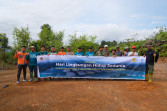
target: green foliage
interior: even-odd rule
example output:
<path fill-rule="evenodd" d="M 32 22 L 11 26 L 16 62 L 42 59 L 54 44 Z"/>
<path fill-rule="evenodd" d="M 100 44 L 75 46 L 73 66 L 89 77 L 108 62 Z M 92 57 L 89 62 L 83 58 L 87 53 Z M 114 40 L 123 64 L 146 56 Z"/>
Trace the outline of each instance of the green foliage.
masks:
<path fill-rule="evenodd" d="M 81 47 L 83 52 L 85 52 L 83 53 L 87 52 L 89 47 L 91 47 L 95 50 L 97 50 L 99 46 L 98 43 L 95 42 L 96 36 L 82 35 L 78 37 L 77 36 L 75 33 L 74 35 L 70 35 L 71 39 L 70 37 L 69 43 L 70 41 L 69 46 L 71 46 L 71 50 L 75 52 L 76 52 L 78 47 Z"/>
<path fill-rule="evenodd" d="M 6 35 L 7 34 L 1 34 L 0 32 L 0 46 L 3 48 L 7 48 L 8 46 L 8 39 Z"/>
<path fill-rule="evenodd" d="M 105 40 L 101 41 L 101 46 L 107 45 L 113 47 L 111 46 L 116 46 L 117 45 L 117 41 L 113 40 L 112 42 L 110 41 L 103 41 Z"/>
<path fill-rule="evenodd" d="M 49 49 L 49 51 L 51 46 L 55 46 L 57 52 L 58 50 L 59 52 L 60 47 L 63 46 L 63 41 L 64 33 L 65 32 L 61 31 L 57 33 L 54 32 L 49 24 L 45 24 L 41 26 L 41 32 L 37 35 L 39 35 L 40 41 L 36 41 L 41 45 L 43 45 L 47 48 L 45 49 Z M 34 45 L 37 46 L 37 50 L 38 48 L 40 46 Z"/>
<path fill-rule="evenodd" d="M 40 27 L 41 29 L 40 33 L 38 34 L 39 36 L 39 40 L 33 40 L 30 36 L 30 32 L 28 27 L 21 27 L 20 29 L 16 27 L 14 28 L 13 32 L 14 44 L 14 48 L 9 47 L 8 44 L 8 37 L 4 34 L 0 33 L 0 70 L 3 65 L 9 64 L 7 65 L 16 64 L 17 60 L 13 59 L 13 56 L 16 50 L 20 50 L 23 45 L 27 46 L 27 51 L 30 51 L 29 47 L 31 46 L 35 46 L 37 52 L 40 51 L 40 47 L 44 44 L 48 52 L 49 51 L 51 46 L 55 46 L 56 50 L 56 52 L 60 51 L 60 47 L 63 46 L 64 31 L 54 32 L 49 24 L 45 24 Z M 122 52 L 127 45 L 130 49 L 131 52 L 131 46 L 135 46 L 137 47 L 136 51 L 137 50 L 140 56 L 144 55 L 147 50 L 146 46 L 148 45 L 146 44 L 150 44 L 152 48 L 153 49 L 157 52 L 159 52 L 160 57 L 167 57 L 167 33 L 166 28 L 160 28 L 160 30 L 144 40 L 137 40 L 138 36 L 138 33 L 134 34 L 130 39 L 126 39 L 125 41 L 121 41 L 120 43 L 117 43 L 117 41 L 104 41 L 106 40 L 101 41 L 100 45 L 105 46 L 103 45 L 107 45 L 109 46 L 109 50 L 117 48 L 115 47 L 120 45 L 120 49 Z M 87 52 L 89 47 L 93 47 L 93 50 L 98 50 L 99 46 L 99 45 L 96 41 L 96 36 L 89 35 L 85 35 L 77 36 L 75 33 L 74 35 L 70 35 L 69 43 L 67 45 L 71 46 L 71 51 L 76 52 L 78 47 L 81 47 L 83 52 L 85 53 Z M 6 48 L 11 49 L 12 52 L 9 53 L 4 51 Z"/>
<path fill-rule="evenodd" d="M 34 46 L 35 47 L 37 52 L 39 52 L 41 47 L 43 44 L 41 40 L 33 40 L 30 44 L 30 46 Z M 28 50 L 30 51 L 30 47 Z"/>
<path fill-rule="evenodd" d="M 29 43 L 31 42 L 30 32 L 28 27 L 23 28 L 25 27 L 21 27 L 21 29 L 20 29 L 16 27 L 15 27 L 13 32 L 14 44 L 14 48 L 18 50 L 22 49 L 21 48 L 22 45 L 23 47 L 23 45 L 27 47 L 29 47 Z"/>

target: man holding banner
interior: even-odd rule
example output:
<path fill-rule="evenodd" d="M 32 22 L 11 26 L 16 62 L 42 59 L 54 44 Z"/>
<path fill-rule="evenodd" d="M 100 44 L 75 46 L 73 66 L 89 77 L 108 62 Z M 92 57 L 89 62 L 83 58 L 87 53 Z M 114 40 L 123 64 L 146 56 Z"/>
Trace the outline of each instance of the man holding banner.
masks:
<path fill-rule="evenodd" d="M 89 47 L 88 51 L 89 50 L 85 55 L 88 56 L 94 56 L 94 52 L 91 50 L 93 50 L 92 47 Z"/>
<path fill-rule="evenodd" d="M 149 82 L 152 82 L 152 77 L 154 69 L 154 60 L 156 56 L 156 54 L 154 50 L 150 48 L 152 47 L 149 45 L 147 45 L 147 49 L 148 49 L 145 54 L 144 56 L 146 56 L 146 71 L 144 72 L 146 72 L 145 76 L 145 80 L 149 80 Z"/>
<path fill-rule="evenodd" d="M 103 50 L 103 46 L 101 46 L 100 45 L 99 50 L 96 54 L 98 56 L 105 56 L 105 52 Z"/>
<path fill-rule="evenodd" d="M 132 52 L 130 52 L 129 51 L 128 56 L 138 56 L 138 53 L 136 51 L 136 46 L 132 46 Z"/>
<path fill-rule="evenodd" d="M 66 51 L 65 55 L 73 55 L 75 54 L 71 51 L 71 47 L 69 46 L 67 46 L 67 53 Z"/>
<path fill-rule="evenodd" d="M 80 56 L 84 56 L 84 54 L 85 53 L 81 52 L 81 47 L 78 47 L 77 51 L 79 52 L 75 52 L 75 54 L 73 55 Z"/>

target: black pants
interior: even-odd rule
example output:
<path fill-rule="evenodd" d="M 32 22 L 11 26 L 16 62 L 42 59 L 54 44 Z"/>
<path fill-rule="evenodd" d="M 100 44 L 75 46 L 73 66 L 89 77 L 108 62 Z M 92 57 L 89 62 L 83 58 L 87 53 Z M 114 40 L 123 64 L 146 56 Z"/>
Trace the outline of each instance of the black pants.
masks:
<path fill-rule="evenodd" d="M 23 76 L 25 80 L 26 78 L 26 72 L 27 64 L 25 65 L 18 65 L 18 69 L 17 78 L 18 81 L 20 79 L 20 75 L 23 68 Z"/>

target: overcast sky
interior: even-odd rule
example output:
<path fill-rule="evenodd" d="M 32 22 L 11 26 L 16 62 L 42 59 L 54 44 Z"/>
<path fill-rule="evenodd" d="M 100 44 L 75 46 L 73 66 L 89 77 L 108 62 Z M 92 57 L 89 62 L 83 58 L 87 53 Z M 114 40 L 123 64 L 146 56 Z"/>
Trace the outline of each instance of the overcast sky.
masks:
<path fill-rule="evenodd" d="M 127 38 L 136 33 L 139 33 L 138 39 L 142 39 L 152 34 L 156 26 L 160 27 L 165 25 L 167 20 L 167 0 L 0 0 L 0 33 L 6 33 L 9 38 L 9 45 L 13 44 L 12 34 L 14 26 L 19 27 L 24 26 L 29 26 L 31 34 L 31 37 L 35 40 L 39 39 L 37 34 L 40 32 L 40 26 L 47 23 L 50 24 L 55 32 L 59 31 L 64 30 L 65 33 L 64 42 L 68 44 L 69 35 L 76 33 L 79 35 L 86 34 L 93 35 L 97 35 L 97 41 L 106 40 L 108 41 L 111 40 L 121 41 Z"/>

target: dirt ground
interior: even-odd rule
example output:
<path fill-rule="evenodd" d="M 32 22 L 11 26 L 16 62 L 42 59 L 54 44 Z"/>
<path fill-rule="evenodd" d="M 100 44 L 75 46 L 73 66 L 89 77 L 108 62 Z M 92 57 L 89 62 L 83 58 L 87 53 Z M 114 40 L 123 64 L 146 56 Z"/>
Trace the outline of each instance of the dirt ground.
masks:
<path fill-rule="evenodd" d="M 103 111 L 101 110 L 108 111 L 114 110 L 123 111 L 146 111 L 144 110 L 151 111 L 167 111 L 167 58 L 162 58 L 159 62 L 155 64 L 155 72 L 153 78 L 153 83 L 149 83 L 145 81 L 141 81 L 109 80 L 61 80 L 49 81 L 33 82 L 29 82 L 23 83 L 22 81 L 20 85 L 16 84 L 16 74 L 17 70 L 0 71 L 0 111 L 23 111 L 21 110 L 27 111 L 31 110 L 32 111 L 88 111 Z M 5 88 L 1 87 L 6 84 L 9 84 L 9 86 Z M 28 77 L 29 79 L 29 71 L 28 73 Z"/>

